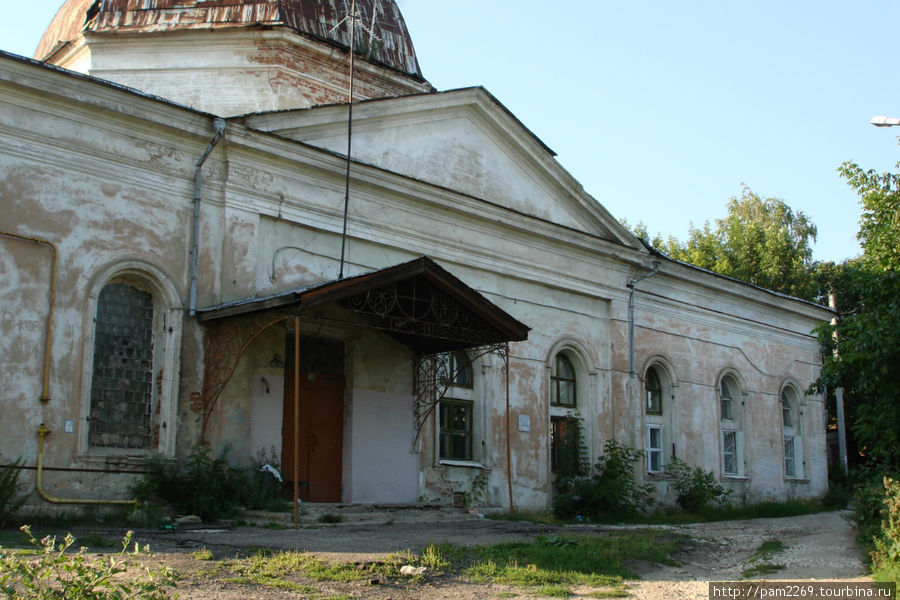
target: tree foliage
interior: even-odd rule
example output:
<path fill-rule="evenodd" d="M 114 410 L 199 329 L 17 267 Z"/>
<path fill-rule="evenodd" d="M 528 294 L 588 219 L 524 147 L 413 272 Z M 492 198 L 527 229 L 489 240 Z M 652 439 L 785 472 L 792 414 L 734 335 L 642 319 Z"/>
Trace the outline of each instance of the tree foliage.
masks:
<path fill-rule="evenodd" d="M 892 468 L 900 467 L 900 369 L 900 186 L 900 174 L 867 172 L 854 163 L 846 163 L 838 170 L 859 195 L 863 209 L 858 236 L 864 250 L 863 258 L 820 270 L 820 276 L 836 294 L 840 318 L 837 326 L 819 327 L 820 340 L 826 350 L 822 373 L 815 385 L 816 390 L 843 388 L 849 429 L 858 452 L 867 460 Z M 839 353 L 833 354 L 835 336 Z"/>
<path fill-rule="evenodd" d="M 702 228 L 691 227 L 688 240 L 682 243 L 673 236 L 664 241 L 659 235 L 648 242 L 672 258 L 762 287 L 803 298 L 812 299 L 817 295 L 813 276 L 812 245 L 817 235 L 816 226 L 801 211 L 793 211 L 784 201 L 773 198 L 763 199 L 744 185 L 740 198 L 733 197 L 727 202 L 727 217 L 715 220 L 715 228 L 707 221 Z M 634 233 L 647 240 L 646 228 L 639 224 Z"/>

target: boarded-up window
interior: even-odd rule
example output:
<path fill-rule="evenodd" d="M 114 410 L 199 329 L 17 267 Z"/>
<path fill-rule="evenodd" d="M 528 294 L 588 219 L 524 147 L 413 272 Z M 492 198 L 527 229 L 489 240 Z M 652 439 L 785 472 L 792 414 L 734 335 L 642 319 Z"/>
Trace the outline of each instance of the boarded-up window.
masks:
<path fill-rule="evenodd" d="M 153 378 L 153 325 L 154 317 L 153 298 L 150 293 L 128 284 L 113 282 L 105 286 L 99 294 L 95 324 L 95 338 L 90 403 L 89 444 L 94 447 L 123 448 L 150 448 L 152 441 L 151 431 Z"/>

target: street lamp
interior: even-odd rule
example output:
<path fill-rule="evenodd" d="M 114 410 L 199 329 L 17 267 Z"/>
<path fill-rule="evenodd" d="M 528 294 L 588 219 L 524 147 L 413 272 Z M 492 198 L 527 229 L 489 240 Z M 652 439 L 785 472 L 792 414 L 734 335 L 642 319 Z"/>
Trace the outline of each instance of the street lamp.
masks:
<path fill-rule="evenodd" d="M 885 116 L 876 116 L 871 119 L 870 123 L 874 126 L 879 127 L 885 127 L 900 126 L 900 118 L 893 118 Z"/>

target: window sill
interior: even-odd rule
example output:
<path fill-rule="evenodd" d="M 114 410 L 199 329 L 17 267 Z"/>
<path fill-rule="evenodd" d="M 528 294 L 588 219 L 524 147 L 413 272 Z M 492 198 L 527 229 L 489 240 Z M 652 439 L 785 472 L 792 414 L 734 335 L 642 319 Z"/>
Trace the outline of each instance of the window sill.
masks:
<path fill-rule="evenodd" d="M 671 474 L 664 471 L 657 472 L 645 472 L 645 479 L 648 480 L 658 481 L 661 480 L 671 480 L 675 478 Z"/>
<path fill-rule="evenodd" d="M 141 451 L 135 450 L 127 451 L 101 450 L 90 450 L 86 453 L 76 455 L 76 460 L 85 464 L 100 466 L 125 468 L 130 467 L 142 468 L 146 466 L 146 461 L 154 454 L 150 451 Z"/>
<path fill-rule="evenodd" d="M 439 464 L 444 466 L 448 466 L 468 468 L 472 468 L 485 469 L 486 467 L 482 464 L 478 462 L 470 461 L 453 460 L 445 459 L 440 459 Z"/>
<path fill-rule="evenodd" d="M 749 476 L 743 475 L 724 475 L 720 478 L 723 480 L 730 481 L 747 481 L 750 479 Z"/>
<path fill-rule="evenodd" d="M 807 478 L 785 477 L 784 480 L 786 483 L 797 484 L 809 484 L 810 480 Z"/>

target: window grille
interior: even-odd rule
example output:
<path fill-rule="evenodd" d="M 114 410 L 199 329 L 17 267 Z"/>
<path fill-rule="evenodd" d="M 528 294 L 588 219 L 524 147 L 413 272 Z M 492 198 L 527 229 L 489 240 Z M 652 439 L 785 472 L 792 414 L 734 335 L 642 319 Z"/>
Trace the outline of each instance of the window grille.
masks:
<path fill-rule="evenodd" d="M 89 445 L 96 447 L 125 448 L 150 448 L 152 444 L 151 423 L 152 417 L 153 365 L 153 299 L 150 293 L 123 283 L 110 283 L 101 290 L 97 306 L 90 403 Z"/>
<path fill-rule="evenodd" d="M 726 430 L 722 432 L 723 454 L 723 473 L 727 475 L 738 475 L 737 437 L 736 432 L 732 430 Z"/>
<path fill-rule="evenodd" d="M 785 437 L 784 442 L 784 456 L 785 476 L 791 478 L 796 477 L 795 454 L 795 446 L 793 437 Z"/>

